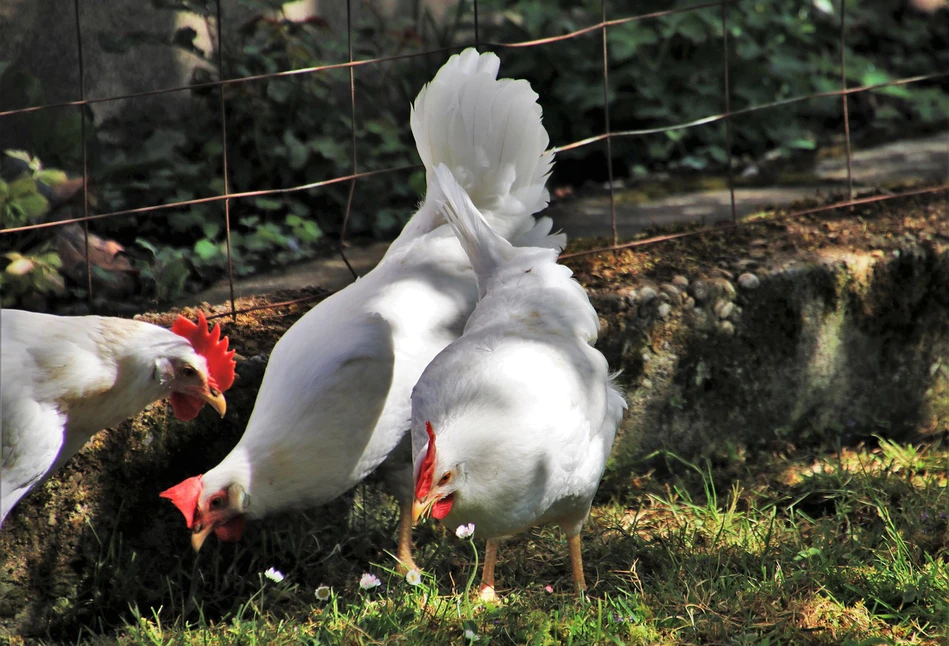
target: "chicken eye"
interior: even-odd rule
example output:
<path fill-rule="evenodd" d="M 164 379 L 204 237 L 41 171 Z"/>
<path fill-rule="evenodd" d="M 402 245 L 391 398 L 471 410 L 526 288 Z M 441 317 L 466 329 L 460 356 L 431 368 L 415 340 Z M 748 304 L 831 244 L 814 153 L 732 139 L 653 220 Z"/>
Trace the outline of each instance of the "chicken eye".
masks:
<path fill-rule="evenodd" d="M 198 373 L 193 367 L 189 366 L 185 366 L 182 370 L 182 375 L 186 378 L 192 378 Z"/>
<path fill-rule="evenodd" d="M 447 485 L 451 478 L 451 474 L 450 472 L 446 472 L 441 478 L 438 483 L 439 486 L 442 486 Z"/>
<path fill-rule="evenodd" d="M 223 497 L 215 497 L 210 500 L 209 505 L 211 509 L 216 509 L 220 508 L 223 503 Z"/>

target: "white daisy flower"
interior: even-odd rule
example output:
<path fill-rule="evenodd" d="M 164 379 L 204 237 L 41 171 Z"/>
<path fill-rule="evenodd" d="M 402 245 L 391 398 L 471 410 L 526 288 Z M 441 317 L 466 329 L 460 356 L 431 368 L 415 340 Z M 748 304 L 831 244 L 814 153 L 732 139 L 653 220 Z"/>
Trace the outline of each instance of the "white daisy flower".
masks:
<path fill-rule="evenodd" d="M 324 585 L 320 585 L 315 591 L 315 595 L 318 601 L 325 601 L 329 599 L 331 595 L 331 588 Z"/>
<path fill-rule="evenodd" d="M 372 589 L 381 585 L 380 579 L 376 576 L 370 573 L 364 573 L 361 578 L 359 584 L 361 589 L 366 590 Z"/>
<path fill-rule="evenodd" d="M 412 569 L 407 572 L 405 576 L 406 581 L 412 586 L 416 586 L 420 585 L 421 581 L 421 575 L 420 571 L 416 569 Z"/>
<path fill-rule="evenodd" d="M 465 525 L 459 525 L 456 530 L 456 536 L 459 538 L 464 539 L 472 536 L 475 530 L 475 526 L 473 522 Z"/>
<path fill-rule="evenodd" d="M 272 581 L 278 583 L 283 581 L 285 577 L 280 571 L 275 569 L 276 568 L 271 567 L 264 572 L 264 576 Z"/>

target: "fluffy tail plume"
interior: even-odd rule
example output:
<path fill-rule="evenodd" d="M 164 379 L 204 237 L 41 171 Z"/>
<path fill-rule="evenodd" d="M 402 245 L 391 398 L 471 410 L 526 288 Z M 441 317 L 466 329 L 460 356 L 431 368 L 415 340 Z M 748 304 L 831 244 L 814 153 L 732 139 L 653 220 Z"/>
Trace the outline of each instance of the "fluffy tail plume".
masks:
<path fill-rule="evenodd" d="M 475 49 L 469 49 L 451 57 L 419 94 L 412 109 L 411 126 L 418 150 L 426 169 L 428 187 L 426 201 L 431 208 L 442 200 L 433 172 L 440 163 L 446 166 L 494 231 L 509 241 L 531 230 L 536 224 L 532 215 L 546 207 L 549 197 L 545 184 L 553 163 L 553 152 L 547 152 L 549 138 L 542 124 L 542 111 L 537 102 L 537 95 L 526 80 L 497 79 L 500 61 L 494 53 L 479 54 Z M 554 239 L 544 245 L 552 245 L 563 240 Z"/>

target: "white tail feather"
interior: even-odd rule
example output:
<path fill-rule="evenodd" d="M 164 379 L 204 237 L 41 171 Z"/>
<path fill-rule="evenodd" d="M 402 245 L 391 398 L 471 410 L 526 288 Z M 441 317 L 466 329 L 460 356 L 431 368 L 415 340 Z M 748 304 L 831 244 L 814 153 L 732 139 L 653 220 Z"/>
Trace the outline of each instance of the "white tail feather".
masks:
<path fill-rule="evenodd" d="M 445 164 L 440 164 L 433 169 L 434 178 L 445 201 L 440 211 L 455 233 L 470 261 L 477 278 L 480 296 L 484 297 L 486 282 L 500 265 L 511 258 L 514 253 L 514 248 L 507 240 L 495 233 L 474 204 L 465 190 L 458 182 Z"/>
<path fill-rule="evenodd" d="M 555 250 L 559 253 L 563 251 L 566 247 L 567 241 L 567 236 L 564 232 L 551 233 L 553 226 L 553 221 L 550 217 L 545 216 L 537 218 L 535 227 L 510 241 L 516 247 L 533 247 L 550 248 Z"/>
<path fill-rule="evenodd" d="M 534 228 L 532 215 L 546 207 L 549 197 L 545 184 L 553 163 L 553 153 L 548 151 L 549 138 L 542 124 L 542 111 L 537 102 L 537 95 L 525 80 L 497 79 L 500 61 L 493 53 L 478 54 L 473 48 L 452 56 L 418 95 L 412 110 L 411 125 L 419 153 L 426 169 L 428 185 L 426 202 L 432 205 L 441 198 L 433 173 L 436 166 L 444 163 L 489 224 L 501 237 L 510 240 Z"/>

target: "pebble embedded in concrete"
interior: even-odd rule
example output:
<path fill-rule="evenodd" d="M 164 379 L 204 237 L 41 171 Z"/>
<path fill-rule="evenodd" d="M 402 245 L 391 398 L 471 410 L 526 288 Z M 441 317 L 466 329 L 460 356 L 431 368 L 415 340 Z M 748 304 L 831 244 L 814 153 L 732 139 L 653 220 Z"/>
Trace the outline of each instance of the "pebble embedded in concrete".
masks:
<path fill-rule="evenodd" d="M 721 277 L 716 277 L 709 280 L 709 284 L 721 295 L 729 299 L 733 299 L 736 296 L 737 292 L 734 286 L 729 279 Z"/>
<path fill-rule="evenodd" d="M 713 309 L 713 310 L 718 318 L 723 319 L 727 319 L 731 314 L 735 307 L 733 302 L 722 299 L 717 301 Z"/>
<path fill-rule="evenodd" d="M 681 293 L 675 285 L 669 283 L 665 283 L 660 286 L 661 292 L 666 295 L 673 304 L 681 304 L 682 298 Z"/>
<path fill-rule="evenodd" d="M 639 295 L 636 289 L 629 288 L 619 292 L 625 300 L 628 307 L 635 306 L 639 299 Z"/>
<path fill-rule="evenodd" d="M 738 282 L 741 288 L 748 290 L 755 290 L 760 284 L 760 280 L 755 274 L 749 273 L 744 273 L 739 276 Z"/>
<path fill-rule="evenodd" d="M 703 303 L 709 298 L 709 291 L 708 287 L 704 281 L 698 280 L 692 283 L 689 289 L 696 303 Z"/>

